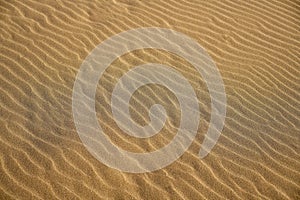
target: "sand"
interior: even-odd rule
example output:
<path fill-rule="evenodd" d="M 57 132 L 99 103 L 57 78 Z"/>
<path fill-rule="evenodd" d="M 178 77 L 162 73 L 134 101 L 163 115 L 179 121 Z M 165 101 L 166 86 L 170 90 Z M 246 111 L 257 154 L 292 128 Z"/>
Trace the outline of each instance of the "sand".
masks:
<path fill-rule="evenodd" d="M 133 0 L 111 1 L 75 1 L 59 0 L 27 1 L 0 0 L 1 15 L 0 120 L 0 199 L 292 199 L 300 199 L 300 18 L 300 1 L 289 0 L 225 1 L 137 1 Z M 198 152 L 202 143 L 210 122 L 210 98 L 205 82 L 190 64 L 180 57 L 158 50 L 138 50 L 122 56 L 111 65 L 100 80 L 97 88 L 96 101 L 96 108 L 99 121 L 105 132 L 115 144 L 126 150 L 134 152 L 147 152 L 159 149 L 172 140 L 180 123 L 180 113 L 178 102 L 173 94 L 165 88 L 153 85 L 138 90 L 132 98 L 131 111 L 132 119 L 143 125 L 149 123 L 148 112 L 149 108 L 154 102 L 164 105 L 169 115 L 168 121 L 160 133 L 150 139 L 138 139 L 124 134 L 113 120 L 110 108 L 110 95 L 119 78 L 135 65 L 150 62 L 162 63 L 173 67 L 183 74 L 190 82 L 198 96 L 201 113 L 200 125 L 196 138 L 188 150 L 176 161 L 167 167 L 153 172 L 138 174 L 126 173 L 108 167 L 93 157 L 83 145 L 76 131 L 72 113 L 72 90 L 76 75 L 82 62 L 96 46 L 106 39 L 118 33 L 140 27 L 162 27 L 181 32 L 196 40 L 208 52 L 215 62 L 223 78 L 227 96 L 227 113 L 224 128 L 216 146 L 205 159 L 199 159 Z"/>

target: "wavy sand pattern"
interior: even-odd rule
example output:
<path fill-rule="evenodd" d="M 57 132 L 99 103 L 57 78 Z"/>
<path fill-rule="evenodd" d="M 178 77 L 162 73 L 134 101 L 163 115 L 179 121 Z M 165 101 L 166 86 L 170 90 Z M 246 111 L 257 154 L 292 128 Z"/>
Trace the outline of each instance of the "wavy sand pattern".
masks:
<path fill-rule="evenodd" d="M 132 0 L 110 1 L 75 1 L 61 0 L 27 1 L 0 0 L 1 15 L 0 120 L 0 199 L 292 199 L 300 199 L 300 22 L 300 5 L 298 1 L 291 0 L 231 1 L 140 1 Z M 197 94 L 201 111 L 200 125 L 196 139 L 185 154 L 172 164 L 165 168 L 151 173 L 139 174 L 124 173 L 110 168 L 101 163 L 89 154 L 78 137 L 73 120 L 72 111 L 72 90 L 76 75 L 81 63 L 93 48 L 108 37 L 123 31 L 135 28 L 153 26 L 168 28 L 181 32 L 197 40 L 208 52 L 216 63 L 224 80 L 227 96 L 227 114 L 224 128 L 221 137 L 211 153 L 205 159 L 199 160 L 198 152 L 209 124 L 210 116 L 210 99 L 205 83 L 192 66 L 182 58 L 164 51 L 150 49 L 134 51 L 121 57 L 111 65 L 99 82 L 96 98 L 96 108 L 101 126 L 114 143 L 124 149 L 135 152 L 144 152 L 156 150 L 167 144 L 173 138 L 180 121 L 180 113 L 178 102 L 173 94 L 165 88 L 154 85 L 146 86 L 138 90 L 132 98 L 130 110 L 133 120 L 145 125 L 149 122 L 148 111 L 153 102 L 160 103 L 166 108 L 169 117 L 165 126 L 160 133 L 149 139 L 138 139 L 124 134 L 114 121 L 110 108 L 111 93 L 119 78 L 131 68 L 142 63 L 155 62 L 174 67 L 187 78 Z"/>

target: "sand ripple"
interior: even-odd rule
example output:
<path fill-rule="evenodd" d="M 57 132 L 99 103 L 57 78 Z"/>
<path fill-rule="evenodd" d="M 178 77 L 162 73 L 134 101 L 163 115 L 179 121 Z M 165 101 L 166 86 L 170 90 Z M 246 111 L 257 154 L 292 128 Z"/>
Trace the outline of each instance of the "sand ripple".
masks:
<path fill-rule="evenodd" d="M 1 50 L 0 85 L 0 199 L 292 199 L 300 199 L 300 22 L 299 3 L 291 0 L 281 1 L 274 0 L 250 1 L 160 1 L 69 1 L 65 0 L 49 1 L 11 1 L 0 1 Z M 107 167 L 92 157 L 84 147 L 77 134 L 72 115 L 72 90 L 76 74 L 81 63 L 91 50 L 102 41 L 116 33 L 135 28 L 154 26 L 173 29 L 196 39 L 208 52 L 215 61 L 223 78 L 227 95 L 227 114 L 224 128 L 221 137 L 212 152 L 203 160 L 198 159 L 198 152 L 208 128 L 211 113 L 209 94 L 205 83 L 192 66 L 182 58 L 163 51 L 150 49 L 135 51 L 121 57 L 112 63 L 99 82 L 96 98 L 96 108 L 101 126 L 105 132 L 115 144 L 128 151 L 139 152 L 153 151 L 162 147 L 172 140 L 180 123 L 180 113 L 178 102 L 173 94 L 165 88 L 152 85 L 142 88 L 133 95 L 130 109 L 133 119 L 142 124 L 146 124 L 150 121 L 147 115 L 149 108 L 154 102 L 162 104 L 168 113 L 169 118 L 161 133 L 148 139 L 138 139 L 124 134 L 116 124 L 109 109 L 111 93 L 119 78 L 134 66 L 150 62 L 154 62 L 172 66 L 188 79 L 198 97 L 201 110 L 201 119 L 197 137 L 186 153 L 178 160 L 166 168 L 148 174 L 127 174 Z"/>

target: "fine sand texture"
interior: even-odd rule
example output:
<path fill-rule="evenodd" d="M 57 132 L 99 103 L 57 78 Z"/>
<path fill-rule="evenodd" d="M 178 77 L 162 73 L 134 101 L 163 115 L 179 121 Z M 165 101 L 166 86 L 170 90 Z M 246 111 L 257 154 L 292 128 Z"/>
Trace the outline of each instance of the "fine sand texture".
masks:
<path fill-rule="evenodd" d="M 0 199 L 152 199 L 156 200 L 169 199 L 286 199 L 295 200 L 300 199 L 300 2 L 296 0 L 214 1 L 185 1 L 170 0 L 163 1 L 113 0 L 85 0 L 0 0 L 0 24 L 1 29 L 0 68 Z M 72 110 L 72 92 L 77 73 L 82 62 L 99 43 L 118 33 L 139 27 L 158 27 L 171 29 L 183 33 L 197 41 L 209 54 L 215 62 L 223 79 L 227 97 L 227 111 L 224 128 L 216 145 L 205 159 L 199 159 L 198 153 L 210 123 L 211 111 L 211 99 L 205 82 L 192 65 L 183 58 L 165 51 L 154 49 L 136 50 L 121 56 L 110 65 L 98 82 L 95 106 L 99 123 L 106 134 L 114 144 L 125 150 L 138 153 L 154 151 L 163 147 L 173 139 L 180 124 L 180 106 L 176 97 L 167 88 L 154 84 L 139 88 L 130 99 L 130 111 L 132 119 L 143 126 L 149 123 L 149 108 L 157 102 L 166 108 L 168 118 L 165 125 L 159 133 L 149 138 L 136 138 L 128 135 L 119 128 L 114 120 L 110 105 L 111 94 L 120 77 L 135 66 L 151 62 L 171 66 L 183 75 L 193 87 L 198 99 L 201 112 L 198 133 L 188 150 L 177 160 L 167 167 L 152 172 L 139 174 L 122 172 L 107 166 L 92 156 L 82 143 L 76 130 Z"/>

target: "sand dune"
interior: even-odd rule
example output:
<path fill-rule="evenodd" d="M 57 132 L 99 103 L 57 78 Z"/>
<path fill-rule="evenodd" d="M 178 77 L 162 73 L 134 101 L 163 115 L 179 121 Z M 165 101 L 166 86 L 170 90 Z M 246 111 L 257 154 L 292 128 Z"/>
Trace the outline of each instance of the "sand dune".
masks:
<path fill-rule="evenodd" d="M 276 1 L 174 1 L 139 1 L 135 0 L 105 1 L 73 1 L 63 0 L 27 1 L 1 0 L 0 4 L 1 14 L 0 121 L 0 199 L 292 199 L 300 199 L 300 29 L 300 3 L 292 0 Z M 151 62 L 171 66 L 188 79 L 198 97 L 201 114 L 200 124 L 196 138 L 188 150 L 174 163 L 162 169 L 150 173 L 136 174 L 126 173 L 107 167 L 92 156 L 83 145 L 76 131 L 72 113 L 72 91 L 76 75 L 82 62 L 97 45 L 106 39 L 118 33 L 140 27 L 162 27 L 181 32 L 196 40 L 208 52 L 215 62 L 223 78 L 227 96 L 227 113 L 224 128 L 217 144 L 205 159 L 199 159 L 198 153 L 209 125 L 211 113 L 211 101 L 205 81 L 187 61 L 180 57 L 165 51 L 151 49 L 137 50 L 122 56 L 113 62 L 100 80 L 96 92 L 96 110 L 100 125 L 114 144 L 128 151 L 137 152 L 148 152 L 156 150 L 168 144 L 173 138 L 180 124 L 180 112 L 178 100 L 168 89 L 155 85 L 145 86 L 134 93 L 130 102 L 130 111 L 133 120 L 143 125 L 149 123 L 148 110 L 154 102 L 164 106 L 169 116 L 166 124 L 159 134 L 147 139 L 135 138 L 124 133 L 117 125 L 113 118 L 110 106 L 111 94 L 120 77 L 134 66 Z"/>

